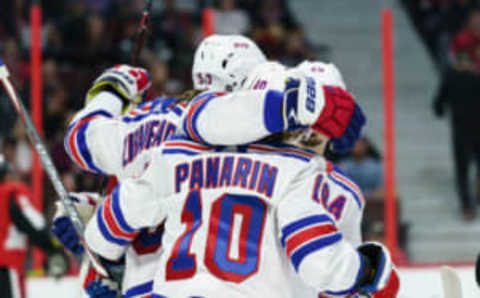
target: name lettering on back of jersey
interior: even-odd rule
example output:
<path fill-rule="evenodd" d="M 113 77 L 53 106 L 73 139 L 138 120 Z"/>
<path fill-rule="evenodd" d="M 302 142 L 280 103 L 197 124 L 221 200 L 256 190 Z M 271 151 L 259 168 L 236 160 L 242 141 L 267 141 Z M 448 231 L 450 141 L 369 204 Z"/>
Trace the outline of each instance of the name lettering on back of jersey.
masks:
<path fill-rule="evenodd" d="M 176 130 L 176 126 L 167 120 L 158 121 L 160 120 L 153 120 L 145 123 L 127 135 L 124 139 L 124 144 L 122 156 L 123 156 L 123 167 L 127 166 L 130 163 L 142 152 L 152 147 L 158 147 L 169 136 L 174 134 Z"/>
<path fill-rule="evenodd" d="M 278 174 L 278 168 L 265 162 L 256 161 L 246 157 L 241 157 L 226 156 L 222 157 L 212 157 L 196 159 L 192 161 L 179 164 L 175 167 L 175 192 L 178 193 L 187 189 L 197 189 L 202 188 L 211 189 L 225 187 L 238 187 L 254 191 L 269 198 L 273 196 L 275 184 Z"/>

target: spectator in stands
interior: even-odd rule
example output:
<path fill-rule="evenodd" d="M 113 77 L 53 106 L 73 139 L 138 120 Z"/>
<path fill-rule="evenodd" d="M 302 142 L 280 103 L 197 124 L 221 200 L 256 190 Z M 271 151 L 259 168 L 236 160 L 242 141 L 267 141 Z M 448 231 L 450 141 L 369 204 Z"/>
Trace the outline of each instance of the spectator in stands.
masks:
<path fill-rule="evenodd" d="M 17 88 L 24 88 L 26 83 L 29 81 L 29 70 L 28 65 L 24 59 L 22 55 L 22 51 L 19 44 L 16 39 L 12 38 L 8 38 L 3 44 L 3 53 L 2 58 L 4 62 L 8 67 L 11 74 L 12 83 L 16 84 Z"/>
<path fill-rule="evenodd" d="M 236 5 L 235 0 L 219 0 L 218 9 L 215 10 L 215 29 L 216 33 L 223 34 L 246 34 L 250 29 L 251 25 L 250 20 L 248 16 L 244 11 L 237 8 Z"/>
<path fill-rule="evenodd" d="M 470 67 L 475 67 L 477 72 L 480 72 L 480 10 L 475 8 L 470 14 L 468 19 L 467 24 L 463 30 L 458 33 L 455 37 L 451 48 L 455 59 L 455 63 L 462 62 L 461 68 Z M 458 61 L 460 59 L 463 61 Z"/>
<path fill-rule="evenodd" d="M 108 30 L 106 20 L 99 15 L 93 15 L 88 18 L 85 29 L 86 35 L 86 43 L 83 48 L 82 51 L 84 62 L 90 65 L 98 65 L 104 63 L 112 64 L 116 62 L 113 61 L 115 56 L 111 48 L 111 34 L 107 34 Z"/>
<path fill-rule="evenodd" d="M 191 11 L 183 9 L 177 8 L 177 1 L 173 0 L 166 0 L 162 11 L 152 19 L 153 35 L 161 38 L 152 39 L 153 43 L 153 51 L 157 53 L 157 57 L 151 60 L 150 64 L 152 65 L 158 62 L 159 57 L 168 64 L 170 78 L 176 87 L 174 89 L 180 89 L 190 84 L 191 68 L 192 58 L 200 29 L 194 21 L 194 17 Z"/>
<path fill-rule="evenodd" d="M 64 44 L 62 35 L 60 30 L 58 26 L 51 22 L 47 22 L 44 26 L 45 37 L 45 41 L 43 49 L 44 51 L 44 55 L 48 57 L 53 57 L 58 60 L 63 58 L 64 50 Z"/>
<path fill-rule="evenodd" d="M 445 51 L 442 47 L 442 40 L 448 39 L 447 28 L 446 13 L 448 10 L 448 1 L 422 0 L 402 0 L 402 2 L 424 44 L 434 63 L 435 63 L 440 69 L 445 62 Z"/>
<path fill-rule="evenodd" d="M 350 156 L 341 162 L 340 166 L 350 178 L 357 183 L 364 194 L 367 200 L 383 200 L 384 194 L 382 165 L 379 154 L 374 148 L 371 143 L 366 137 L 363 137 L 358 140 L 353 149 Z"/>
<path fill-rule="evenodd" d="M 298 23 L 293 16 L 290 10 L 286 0 L 264 0 L 259 2 L 255 2 L 256 7 L 255 22 L 255 26 L 266 28 L 273 27 L 280 27 L 286 30 L 291 30 L 299 27 Z M 257 8 L 260 3 L 260 9 Z"/>
<path fill-rule="evenodd" d="M 289 31 L 297 29 L 299 27 L 297 22 L 293 17 L 285 0 L 265 0 L 258 3 L 254 15 L 254 23 L 255 27 L 252 33 L 254 39 L 262 48 L 268 57 L 273 60 L 281 60 L 284 53 L 283 50 L 283 44 Z"/>
<path fill-rule="evenodd" d="M 49 92 L 48 97 L 45 98 L 46 102 L 44 113 L 44 123 L 45 137 L 50 140 L 52 140 L 60 136 L 60 139 L 63 139 L 65 133 L 65 129 L 62 124 L 65 122 L 65 117 L 67 113 L 67 91 L 61 85 L 57 85 Z"/>
<path fill-rule="evenodd" d="M 169 79 L 169 70 L 168 66 L 164 63 L 158 60 L 151 63 L 150 74 L 152 84 L 149 93 L 149 98 L 156 98 L 154 97 L 165 95 L 167 91 Z M 167 92 L 170 93 L 172 92 Z"/>
<path fill-rule="evenodd" d="M 455 167 L 456 185 L 464 220 L 472 220 L 475 214 L 474 209 L 474 201 L 480 202 L 480 136 L 477 132 L 480 128 L 480 120 L 477 113 L 480 108 L 480 77 L 479 73 L 480 59 L 477 53 L 480 48 L 480 36 L 474 30 L 480 29 L 480 13 L 476 10 L 472 14 L 466 29 L 458 35 L 453 46 L 454 62 L 444 75 L 439 89 L 433 103 L 434 113 L 439 117 L 443 116 L 447 107 L 450 113 L 450 118 Z M 472 161 L 477 169 L 477 183 L 476 200 L 471 199 L 471 186 L 469 182 L 469 169 Z"/>
<path fill-rule="evenodd" d="M 306 45 L 304 33 L 302 29 L 298 28 L 299 29 L 292 30 L 288 33 L 285 39 L 284 44 L 285 48 L 285 52 L 281 60 L 282 64 L 293 67 L 306 60 L 313 60 L 313 56 L 310 52 L 308 46 Z"/>

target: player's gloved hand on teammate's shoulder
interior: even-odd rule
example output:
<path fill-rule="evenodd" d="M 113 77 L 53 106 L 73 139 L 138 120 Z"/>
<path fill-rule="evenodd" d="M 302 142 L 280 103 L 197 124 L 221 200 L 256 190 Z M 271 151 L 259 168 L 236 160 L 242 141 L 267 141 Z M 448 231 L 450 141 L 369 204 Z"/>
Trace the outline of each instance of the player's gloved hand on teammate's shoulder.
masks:
<path fill-rule="evenodd" d="M 320 102 L 324 101 L 321 105 L 321 109 L 314 120 L 312 121 L 311 128 L 316 131 L 323 134 L 329 138 L 333 139 L 342 137 L 349 126 L 355 111 L 355 102 L 353 96 L 348 92 L 340 87 L 326 85 L 322 85 L 319 96 Z"/>
<path fill-rule="evenodd" d="M 374 298 L 396 298 L 398 293 L 400 284 L 398 274 L 393 265 L 392 260 L 387 248 L 380 243 L 372 242 L 366 242 L 357 249 L 362 256 L 362 259 L 364 263 L 363 275 L 360 277 L 357 289 L 360 294 L 365 293 L 369 294 Z"/>
<path fill-rule="evenodd" d="M 284 106 L 283 116 L 288 125 L 287 129 L 292 130 L 303 127 L 310 126 L 315 131 L 324 135 L 332 140 L 332 148 L 334 152 L 340 154 L 345 153 L 352 149 L 361 134 L 361 130 L 367 121 L 360 107 L 356 104 L 352 95 L 341 87 L 326 85 L 313 77 L 301 76 L 298 78 L 288 78 L 284 95 L 286 99 Z"/>
<path fill-rule="evenodd" d="M 103 278 L 98 280 L 90 282 L 85 289 L 90 298 L 116 298 L 118 293 L 116 285 L 111 281 Z"/>
<path fill-rule="evenodd" d="M 313 77 L 301 76 L 293 76 L 288 78 L 286 83 L 284 97 L 286 100 L 284 101 L 283 114 L 284 118 L 288 121 L 288 129 L 299 127 L 306 127 L 313 124 L 322 112 L 325 106 L 325 98 L 322 91 L 322 86 L 318 84 Z"/>
<path fill-rule="evenodd" d="M 151 84 L 150 77 L 146 69 L 132 66 L 124 64 L 120 64 L 106 70 L 95 80 L 93 85 L 87 93 L 87 103 L 91 101 L 96 95 L 103 91 L 109 91 L 115 93 L 122 102 L 124 108 L 128 107 L 131 103 L 137 105 L 143 102 L 146 96 L 147 91 Z"/>

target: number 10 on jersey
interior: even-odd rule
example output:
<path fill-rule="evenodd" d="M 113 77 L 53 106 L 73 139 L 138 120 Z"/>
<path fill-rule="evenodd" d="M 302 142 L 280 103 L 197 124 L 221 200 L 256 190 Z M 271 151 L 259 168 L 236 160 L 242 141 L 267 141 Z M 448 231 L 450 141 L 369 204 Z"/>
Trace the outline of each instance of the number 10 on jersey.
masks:
<path fill-rule="evenodd" d="M 267 208 L 265 203 L 259 198 L 255 196 L 231 194 L 226 193 L 215 200 L 212 204 L 209 217 L 204 223 L 202 216 L 202 201 L 200 189 L 189 192 L 184 205 L 181 216 L 181 222 L 186 225 L 185 231 L 177 239 L 167 263 L 166 280 L 175 280 L 191 278 L 195 275 L 197 268 L 197 263 L 202 257 L 190 251 L 194 235 L 202 225 L 208 224 L 208 234 L 205 245 L 204 264 L 211 274 L 222 280 L 240 283 L 258 271 L 263 233 Z M 233 232 L 235 218 L 241 218 L 239 239 L 235 242 Z M 233 258 L 230 253 L 233 245 L 238 245 L 238 256 Z"/>

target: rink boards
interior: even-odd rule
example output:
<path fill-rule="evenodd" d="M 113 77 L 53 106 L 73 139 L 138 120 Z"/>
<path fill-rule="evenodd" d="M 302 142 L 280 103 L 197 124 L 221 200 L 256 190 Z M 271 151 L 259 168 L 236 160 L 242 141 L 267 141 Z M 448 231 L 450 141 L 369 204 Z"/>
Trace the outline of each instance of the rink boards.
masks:
<path fill-rule="evenodd" d="M 400 269 L 401 279 L 401 292 L 398 298 L 444 298 L 439 271 L 438 267 L 410 267 Z M 69 277 L 56 281 L 50 278 L 36 278 L 28 280 L 28 298 L 40 298 L 67 297 L 78 298 L 71 294 L 78 292 L 78 283 L 75 278 Z M 459 274 L 462 284 L 463 298 L 476 298 L 480 297 L 480 291 L 476 285 L 474 279 L 474 268 L 470 266 L 455 267 L 455 271 Z"/>

